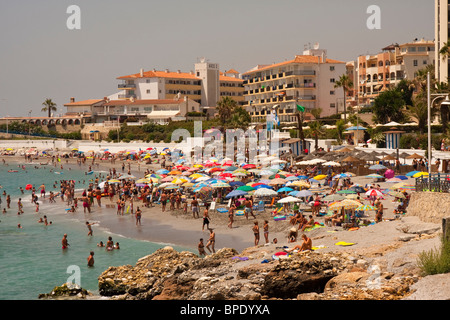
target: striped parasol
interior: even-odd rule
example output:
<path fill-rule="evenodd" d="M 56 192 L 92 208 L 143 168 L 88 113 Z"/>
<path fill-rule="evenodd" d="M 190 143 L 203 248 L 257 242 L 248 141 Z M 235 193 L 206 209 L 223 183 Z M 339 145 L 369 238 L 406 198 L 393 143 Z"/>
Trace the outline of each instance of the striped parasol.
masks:
<path fill-rule="evenodd" d="M 359 211 L 372 211 L 377 210 L 377 207 L 369 205 L 362 205 L 358 207 L 354 210 Z"/>
<path fill-rule="evenodd" d="M 346 209 L 355 209 L 362 205 L 358 201 L 347 199 L 341 201 L 333 203 L 327 207 L 331 210 L 335 210 L 343 208 Z"/>

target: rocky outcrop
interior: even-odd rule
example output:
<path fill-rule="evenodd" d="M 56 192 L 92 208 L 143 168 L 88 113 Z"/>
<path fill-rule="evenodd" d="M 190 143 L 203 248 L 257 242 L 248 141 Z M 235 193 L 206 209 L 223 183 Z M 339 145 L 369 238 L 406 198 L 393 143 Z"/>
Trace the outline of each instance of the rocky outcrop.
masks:
<path fill-rule="evenodd" d="M 54 300 L 83 299 L 94 296 L 93 294 L 86 290 L 82 288 L 78 285 L 70 283 L 66 283 L 62 285 L 55 287 L 50 293 L 44 294 L 39 294 L 38 297 L 39 299 Z"/>
<path fill-rule="evenodd" d="M 418 216 L 421 221 L 440 224 L 443 218 L 450 218 L 450 193 L 426 192 L 412 192 L 407 211 L 407 216 Z"/>
<path fill-rule="evenodd" d="M 400 299 L 409 293 L 408 287 L 418 279 L 413 276 L 396 276 L 379 270 L 375 272 L 368 261 L 361 257 L 342 252 L 328 253 L 310 252 L 281 256 L 278 260 L 268 259 L 262 250 L 245 250 L 240 254 L 233 249 L 225 248 L 214 254 L 201 258 L 190 252 L 178 252 L 169 246 L 140 259 L 135 266 L 110 267 L 99 276 L 99 293 L 112 299 L 143 300 L 248 300 L 275 299 L 312 299 L 316 300 L 345 299 Z"/>

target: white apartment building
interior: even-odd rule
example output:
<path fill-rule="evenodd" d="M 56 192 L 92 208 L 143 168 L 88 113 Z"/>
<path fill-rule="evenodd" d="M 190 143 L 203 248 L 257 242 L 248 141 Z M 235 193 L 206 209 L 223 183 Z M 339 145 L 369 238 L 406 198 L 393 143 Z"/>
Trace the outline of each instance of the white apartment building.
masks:
<path fill-rule="evenodd" d="M 435 76 L 437 81 L 447 83 L 448 81 L 450 66 L 449 59 L 444 59 L 439 53 L 443 45 L 449 40 L 450 30 L 449 19 L 450 5 L 448 0 L 435 0 L 435 62 L 436 60 L 435 69 Z"/>
<path fill-rule="evenodd" d="M 343 98 L 343 88 L 335 88 L 335 84 L 346 71 L 346 62 L 328 59 L 326 50 L 320 49 L 317 43 L 313 49 L 305 50 L 302 55 L 297 55 L 291 60 L 270 65 L 258 65 L 254 68 L 242 74 L 244 81 L 244 89 L 245 107 L 252 117 L 252 122 L 263 122 L 275 107 L 279 120 L 284 123 L 296 122 L 297 105 L 303 106 L 307 111 L 316 108 L 322 108 L 321 116 L 326 116 L 337 113 L 337 105 Z"/>
<path fill-rule="evenodd" d="M 185 96 L 194 101 L 200 104 L 203 110 L 207 111 L 210 115 L 214 115 L 216 105 L 221 96 L 230 96 L 241 105 L 244 99 L 243 96 L 243 80 L 238 77 L 239 73 L 233 69 L 222 73 L 219 69 L 218 63 L 212 63 L 203 58 L 195 65 L 195 71 L 186 72 L 165 70 L 159 71 L 155 69 L 148 71 L 141 69 L 139 73 L 118 77 L 117 79 L 123 81 L 118 86 L 119 92 L 108 97 L 111 100 L 127 100 L 131 99 L 140 100 L 153 100 L 176 99 Z"/>
<path fill-rule="evenodd" d="M 357 82 L 353 84 L 357 90 L 357 99 L 360 105 L 370 105 L 378 95 L 380 93 L 390 88 L 396 86 L 402 79 L 412 80 L 416 77 L 419 70 L 435 62 L 435 45 L 434 41 L 420 40 L 416 39 L 413 41 L 399 45 L 395 44 L 383 48 L 381 53 L 370 55 L 363 55 L 359 56 L 356 62 Z"/>

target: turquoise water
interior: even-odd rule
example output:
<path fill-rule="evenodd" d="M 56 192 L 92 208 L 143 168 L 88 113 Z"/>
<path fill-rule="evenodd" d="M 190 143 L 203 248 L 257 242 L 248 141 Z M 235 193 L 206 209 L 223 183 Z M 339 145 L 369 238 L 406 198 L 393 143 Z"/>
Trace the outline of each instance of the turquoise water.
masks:
<path fill-rule="evenodd" d="M 19 187 L 25 188 L 26 184 L 32 184 L 37 188 L 44 182 L 48 191 L 59 191 L 59 180 L 71 179 L 76 181 L 76 189 L 84 189 L 94 177 L 85 175 L 84 171 L 74 166 L 71 170 L 56 168 L 49 166 L 39 166 L 39 170 L 33 167 L 37 164 L 25 164 L 25 170 L 11 164 L 7 166 L 0 164 L 0 194 L 4 191 L 12 196 L 11 207 L 6 214 L 0 214 L 0 300 L 36 300 L 39 293 L 49 293 L 53 288 L 66 282 L 75 282 L 93 293 L 98 293 L 98 276 L 110 266 L 133 265 L 141 258 L 167 245 L 128 238 L 110 232 L 100 226 L 93 226 L 93 236 L 88 236 L 85 221 L 95 221 L 95 214 L 85 216 L 81 207 L 76 214 L 68 214 L 65 210 L 66 206 L 58 197 L 53 205 L 40 200 L 40 209 L 37 214 L 31 200 L 31 191 L 26 191 L 22 195 Z M 102 241 L 106 243 L 108 236 L 112 236 L 114 242 L 120 242 L 120 250 L 107 251 L 96 244 Z M 87 259 L 90 251 L 94 251 L 95 266 L 91 268 L 87 267 Z M 17 200 L 20 196 L 24 205 L 24 214 L 17 216 Z M 61 240 L 64 233 L 68 234 L 69 249 L 61 249 Z M 47 226 L 36 221 L 45 214 L 53 224 Z M 1 211 L 6 207 L 6 197 L 2 195 Z M 178 250 L 187 250 L 189 249 L 173 246 Z M 10 168 L 19 172 L 9 173 Z M 130 216 L 130 223 L 134 223 L 134 218 Z M 58 182 L 53 190 L 54 181 Z M 54 174 L 55 170 L 62 174 Z M 20 223 L 23 228 L 16 227 Z"/>

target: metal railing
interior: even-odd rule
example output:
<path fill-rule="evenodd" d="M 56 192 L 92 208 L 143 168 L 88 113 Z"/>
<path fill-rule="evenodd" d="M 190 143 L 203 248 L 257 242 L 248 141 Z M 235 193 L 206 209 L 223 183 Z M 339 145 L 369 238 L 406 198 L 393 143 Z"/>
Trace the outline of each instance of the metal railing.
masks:
<path fill-rule="evenodd" d="M 417 192 L 423 191 L 422 192 L 426 191 L 437 192 L 443 192 L 447 193 L 450 192 L 450 174 L 439 173 L 437 174 L 431 174 L 430 178 L 427 176 L 423 176 L 416 178 L 415 185 Z"/>

